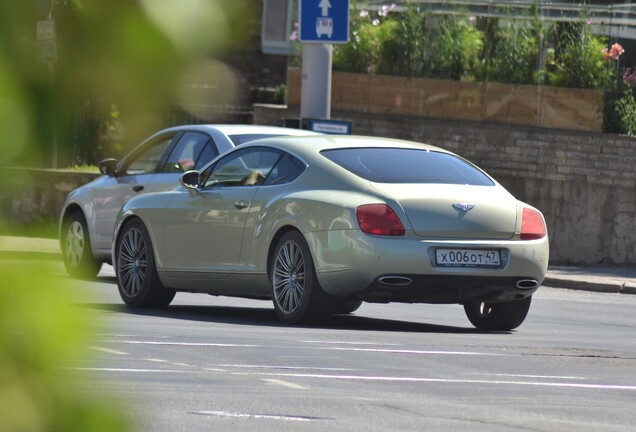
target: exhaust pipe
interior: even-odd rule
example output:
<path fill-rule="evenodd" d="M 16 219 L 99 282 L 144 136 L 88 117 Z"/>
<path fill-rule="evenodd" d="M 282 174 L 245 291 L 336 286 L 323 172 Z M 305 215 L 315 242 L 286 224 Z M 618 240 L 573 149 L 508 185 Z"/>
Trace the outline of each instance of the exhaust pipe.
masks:
<path fill-rule="evenodd" d="M 519 289 L 531 289 L 536 288 L 540 285 L 539 284 L 537 280 L 529 279 L 521 279 L 516 282 L 516 287 Z"/>
<path fill-rule="evenodd" d="M 377 279 L 379 283 L 384 285 L 398 287 L 408 286 L 414 282 L 410 278 L 402 276 L 388 275 L 390 276 L 384 276 Z"/>

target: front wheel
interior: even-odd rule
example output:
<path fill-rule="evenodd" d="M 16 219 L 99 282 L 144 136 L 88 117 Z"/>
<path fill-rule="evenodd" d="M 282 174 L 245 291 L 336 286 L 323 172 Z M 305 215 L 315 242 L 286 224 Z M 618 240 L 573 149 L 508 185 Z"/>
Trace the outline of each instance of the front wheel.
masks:
<path fill-rule="evenodd" d="M 74 211 L 64 223 L 62 230 L 62 236 L 61 243 L 64 263 L 67 273 L 73 278 L 91 279 L 96 277 L 101 267 L 102 263 L 93 256 L 88 228 L 84 215 L 79 211 Z"/>
<path fill-rule="evenodd" d="M 468 319 L 477 329 L 489 331 L 506 331 L 514 329 L 523 323 L 528 313 L 531 302 L 531 296 L 524 298 L 524 299 L 500 303 L 471 302 L 464 305 L 464 309 Z"/>
<path fill-rule="evenodd" d="M 335 305 L 335 298 L 324 292 L 317 280 L 311 255 L 306 242 L 301 234 L 296 231 L 289 231 L 279 241 L 275 249 L 270 269 L 270 279 L 272 287 L 272 293 L 273 303 L 277 314 L 283 322 L 292 324 L 303 323 L 312 323 L 324 321 L 333 313 Z"/>
<path fill-rule="evenodd" d="M 158 276 L 155 264 L 153 248 L 149 233 L 141 220 L 135 219 L 126 224 L 117 240 L 115 256 L 116 275 L 119 292 L 122 299 L 128 306 L 147 308 L 162 308 L 168 306 L 176 294 L 174 290 L 163 285 Z"/>

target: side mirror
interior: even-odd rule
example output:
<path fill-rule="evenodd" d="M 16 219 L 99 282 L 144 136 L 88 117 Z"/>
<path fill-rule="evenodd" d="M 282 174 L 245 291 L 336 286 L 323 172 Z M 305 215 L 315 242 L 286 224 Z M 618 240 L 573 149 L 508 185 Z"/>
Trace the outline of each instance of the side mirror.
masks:
<path fill-rule="evenodd" d="M 110 176 L 114 176 L 116 173 L 116 167 L 118 162 L 117 160 L 112 158 L 108 158 L 101 161 L 98 163 L 100 173 L 104 175 Z"/>
<path fill-rule="evenodd" d="M 199 171 L 193 170 L 189 170 L 184 173 L 180 178 L 180 184 L 185 187 L 189 189 L 193 189 L 195 190 L 199 188 L 200 184 L 200 175 Z"/>

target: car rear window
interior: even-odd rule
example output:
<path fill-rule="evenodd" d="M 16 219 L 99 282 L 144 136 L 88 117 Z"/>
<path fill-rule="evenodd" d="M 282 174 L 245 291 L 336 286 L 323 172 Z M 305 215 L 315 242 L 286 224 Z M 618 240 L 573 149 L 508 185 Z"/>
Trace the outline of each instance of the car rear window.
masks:
<path fill-rule="evenodd" d="M 351 148 L 349 149 L 334 149 L 321 151 L 322 155 L 356 175 L 372 182 L 385 183 L 420 183 L 461 184 L 487 186 L 494 186 L 492 180 L 474 166 L 461 158 L 450 154 L 422 149 L 386 148 Z"/>
<path fill-rule="evenodd" d="M 267 138 L 274 137 L 280 135 L 272 134 L 264 134 L 266 133 L 256 134 L 252 133 L 250 134 L 240 134 L 230 135 L 229 138 L 231 139 L 235 146 L 238 146 L 254 140 Z"/>

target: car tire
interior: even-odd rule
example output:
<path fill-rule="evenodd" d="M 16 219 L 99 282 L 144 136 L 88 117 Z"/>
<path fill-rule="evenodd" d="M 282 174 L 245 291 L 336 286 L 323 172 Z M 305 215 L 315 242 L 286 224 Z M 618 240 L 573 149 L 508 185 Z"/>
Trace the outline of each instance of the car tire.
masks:
<path fill-rule="evenodd" d="M 122 299 L 128 306 L 143 308 L 164 308 L 170 304 L 176 293 L 173 289 L 164 286 L 158 276 L 155 263 L 153 247 L 148 231 L 142 221 L 138 218 L 126 223 L 118 237 L 115 252 L 115 264 L 116 276 L 119 292 Z"/>
<path fill-rule="evenodd" d="M 354 312 L 362 306 L 363 301 L 358 299 L 346 299 L 337 301 L 334 312 L 336 314 L 349 314 Z"/>
<path fill-rule="evenodd" d="M 470 302 L 464 305 L 465 312 L 470 322 L 479 330 L 492 331 L 508 331 L 516 328 L 523 323 L 528 313 L 531 302 L 531 296 L 522 299 L 508 302 L 498 303 Z"/>
<path fill-rule="evenodd" d="M 283 322 L 291 324 L 325 322 L 332 314 L 335 307 L 335 297 L 328 294 L 321 288 L 316 277 L 315 269 L 309 248 L 303 236 L 297 231 L 290 231 L 283 235 L 275 247 L 270 269 L 270 279 L 272 290 L 272 296 L 274 307 L 278 316 Z"/>
<path fill-rule="evenodd" d="M 96 277 L 101 268 L 102 262 L 98 260 L 93 256 L 89 232 L 85 218 L 81 211 L 75 211 L 66 219 L 62 227 L 62 233 L 61 246 L 64 264 L 66 271 L 71 277 L 83 279 L 92 279 Z"/>

